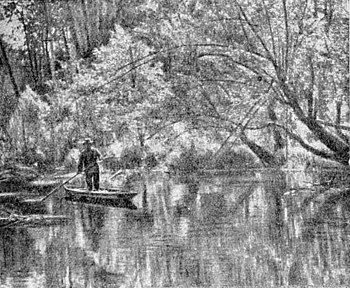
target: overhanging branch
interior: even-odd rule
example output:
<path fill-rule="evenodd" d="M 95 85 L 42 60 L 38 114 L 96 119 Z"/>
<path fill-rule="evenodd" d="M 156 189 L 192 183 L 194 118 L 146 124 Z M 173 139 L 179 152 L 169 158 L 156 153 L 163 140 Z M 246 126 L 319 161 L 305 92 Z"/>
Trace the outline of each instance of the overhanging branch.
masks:
<path fill-rule="evenodd" d="M 312 153 L 323 158 L 332 160 L 337 161 L 337 159 L 334 154 L 328 153 L 324 151 L 318 149 L 303 141 L 303 139 L 298 135 L 289 130 L 285 127 L 282 125 L 276 123 L 272 124 L 284 130 L 288 135 L 290 137 L 294 140 L 298 142 L 303 148 Z"/>
<path fill-rule="evenodd" d="M 315 120 L 320 124 L 321 124 L 325 126 L 332 127 L 343 130 L 348 131 L 350 131 L 350 126 L 342 125 L 339 124 L 339 125 L 335 123 L 328 122 L 321 120 Z"/>

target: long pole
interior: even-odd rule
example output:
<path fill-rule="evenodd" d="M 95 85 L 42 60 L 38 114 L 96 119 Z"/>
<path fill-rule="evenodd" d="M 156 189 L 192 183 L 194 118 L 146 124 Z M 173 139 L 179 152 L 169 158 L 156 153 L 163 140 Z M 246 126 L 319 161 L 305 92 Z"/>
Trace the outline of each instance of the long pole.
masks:
<path fill-rule="evenodd" d="M 39 201 L 39 202 L 43 202 L 45 200 L 49 197 L 60 188 L 76 177 L 80 174 L 78 173 L 76 174 L 58 186 L 50 192 Z"/>

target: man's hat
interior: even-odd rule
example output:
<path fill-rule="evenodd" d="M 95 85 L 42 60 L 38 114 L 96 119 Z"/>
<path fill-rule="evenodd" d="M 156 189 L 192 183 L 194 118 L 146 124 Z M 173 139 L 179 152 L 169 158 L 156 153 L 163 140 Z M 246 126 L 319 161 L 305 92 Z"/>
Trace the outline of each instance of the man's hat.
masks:
<path fill-rule="evenodd" d="M 92 138 L 85 138 L 83 142 L 83 144 L 92 144 L 93 143 L 91 139 Z"/>

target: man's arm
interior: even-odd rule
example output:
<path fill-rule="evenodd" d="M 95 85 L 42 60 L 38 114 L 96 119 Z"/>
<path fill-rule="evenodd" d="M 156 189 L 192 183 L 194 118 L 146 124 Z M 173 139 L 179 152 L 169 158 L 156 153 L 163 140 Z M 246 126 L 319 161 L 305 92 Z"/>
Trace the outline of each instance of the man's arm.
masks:
<path fill-rule="evenodd" d="M 102 155 L 99 150 L 95 148 L 96 156 L 97 154 L 97 159 L 100 160 L 102 159 Z"/>

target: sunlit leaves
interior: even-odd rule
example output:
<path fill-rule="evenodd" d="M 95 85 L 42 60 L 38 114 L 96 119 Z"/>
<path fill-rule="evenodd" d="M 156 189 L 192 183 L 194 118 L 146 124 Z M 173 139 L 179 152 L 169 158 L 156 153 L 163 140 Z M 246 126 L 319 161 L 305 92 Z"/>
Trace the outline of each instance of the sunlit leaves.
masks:
<path fill-rule="evenodd" d="M 144 130 L 144 133 L 148 133 L 147 130 L 152 127 L 152 110 L 157 108 L 167 97 L 171 96 L 171 90 L 169 84 L 165 82 L 162 67 L 152 56 L 154 50 L 142 42 L 137 40 L 128 32 L 120 26 L 117 25 L 111 34 L 111 38 L 109 44 L 94 51 L 95 61 L 89 66 L 82 66 L 80 72 L 74 76 L 73 82 L 69 90 L 75 100 L 79 109 L 78 113 L 81 117 L 80 121 L 103 130 L 110 130 L 120 126 L 123 122 L 128 124 L 128 131 L 133 131 L 137 134 Z"/>
<path fill-rule="evenodd" d="M 18 16 L 14 15 L 13 17 L 1 17 L 1 11 L 0 13 L 0 19 L 3 18 L 0 22 L 0 36 L 11 48 L 16 49 L 22 49 L 24 48 L 25 38 L 23 27 L 23 26 L 18 17 Z"/>
<path fill-rule="evenodd" d="M 266 134 L 264 129 L 270 121 L 267 107 L 273 103 L 280 127 L 288 123 L 283 114 L 288 107 L 302 110 L 299 116 L 307 113 L 312 108 L 320 119 L 333 119 L 334 110 L 328 107 L 334 100 L 343 102 L 347 99 L 348 61 L 348 21 L 337 3 L 333 3 L 333 14 L 329 14 L 330 2 L 323 0 L 315 1 L 293 0 L 288 1 L 268 0 L 255 1 L 239 0 L 153 1 L 124 1 L 119 14 L 115 1 L 96 1 L 96 6 L 86 6 L 86 20 L 81 2 L 45 2 L 47 6 L 16 3 L 17 7 L 27 7 L 26 11 L 11 9 L 13 15 L 25 14 L 26 22 L 19 22 L 18 17 L 12 17 L 2 35 L 3 39 L 14 48 L 24 44 L 24 38 L 12 36 L 21 32 L 23 23 L 28 25 L 29 47 L 28 52 L 33 52 L 41 62 L 33 63 L 33 70 L 38 63 L 49 70 L 51 56 L 60 58 L 65 75 L 50 86 L 56 92 L 49 95 L 52 105 L 46 119 L 51 123 L 65 115 L 85 131 L 98 131 L 117 130 L 128 125 L 127 132 L 150 137 L 161 127 L 171 127 L 171 123 L 186 122 L 186 128 L 218 133 L 239 135 L 239 127 L 249 122 L 246 128 Z M 39 69 L 37 77 L 46 82 L 49 71 Z M 52 51 L 45 51 L 45 43 L 53 43 Z M 122 16 L 119 20 L 111 21 L 112 14 Z M 50 37 L 44 38 L 47 27 Z M 42 13 L 45 6 L 50 13 Z M 65 105 L 70 107 L 69 111 L 64 110 Z"/>
<path fill-rule="evenodd" d="M 154 42 L 166 46 L 171 44 L 182 46 L 172 58 L 172 77 L 176 73 L 174 88 L 175 94 L 181 100 L 186 112 L 182 116 L 191 125 L 200 123 L 204 125 L 215 125 L 229 130 L 238 125 L 257 100 L 266 99 L 260 103 L 261 107 L 251 120 L 252 127 L 263 126 L 270 121 L 266 114 L 268 103 L 275 102 L 275 108 L 278 113 L 280 125 L 287 125 L 286 120 L 281 113 L 289 106 L 298 111 L 299 118 L 311 111 L 321 119 L 333 118 L 329 105 L 335 99 L 343 101 L 348 93 L 345 89 L 348 76 L 348 30 L 341 6 L 327 1 L 304 1 L 300 0 L 284 1 L 271 0 L 257 1 L 248 1 L 240 0 L 232 1 L 222 0 L 209 3 L 211 1 L 174 1 L 171 6 L 163 2 L 159 3 L 159 21 L 152 26 L 143 27 L 143 32 L 154 38 Z M 184 92 L 176 92 L 177 86 L 184 86 L 185 82 L 187 86 Z M 223 46 L 209 46 L 204 48 L 203 43 L 215 43 Z M 156 42 L 160 39 L 171 39 L 167 42 Z M 197 108 L 193 103 L 202 103 Z M 156 26 L 160 29 L 150 29 Z"/>

